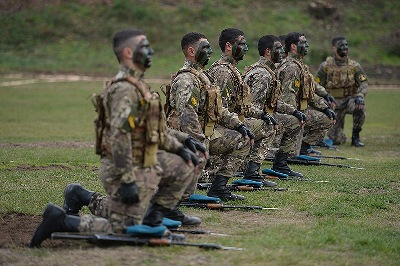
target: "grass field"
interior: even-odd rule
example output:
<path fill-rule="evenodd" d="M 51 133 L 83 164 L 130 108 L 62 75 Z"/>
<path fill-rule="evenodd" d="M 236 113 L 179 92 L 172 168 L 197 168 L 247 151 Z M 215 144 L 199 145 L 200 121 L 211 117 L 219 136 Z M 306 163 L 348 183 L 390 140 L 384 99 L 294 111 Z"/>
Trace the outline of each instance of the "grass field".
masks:
<path fill-rule="evenodd" d="M 348 144 L 338 147 L 338 151 L 322 150 L 323 154 L 359 158 L 359 161 L 326 159 L 325 162 L 364 167 L 365 170 L 323 166 L 291 166 L 310 179 L 328 181 L 322 182 L 278 181 L 279 186 L 289 189 L 285 192 L 262 191 L 258 192 L 242 192 L 248 199 L 242 204 L 281 208 L 273 211 L 229 211 L 223 212 L 207 210 L 184 209 L 187 213 L 197 215 L 204 220 L 199 229 L 230 234 L 230 237 L 203 236 L 187 235 L 187 242 L 214 243 L 245 248 L 245 251 L 206 251 L 192 247 L 100 247 L 76 242 L 65 248 L 46 248 L 35 250 L 13 244 L 0 248 L 0 265 L 115 265 L 400 265 L 400 140 L 399 115 L 400 89 L 371 89 L 366 99 L 367 119 L 361 135 L 366 147 L 354 148 Z M 94 134 L 92 121 L 95 113 L 89 99 L 91 94 L 102 90 L 102 82 L 40 82 L 34 84 L 0 87 L 0 177 L 2 184 L 0 188 L 0 212 L 2 225 L 6 223 L 7 214 L 18 213 L 34 216 L 41 215 L 47 201 L 62 204 L 63 198 L 62 193 L 67 183 L 78 182 L 93 190 L 104 191 L 96 177 L 100 159 L 95 155 L 93 146 Z M 347 116 L 346 133 L 350 136 L 352 118 Z M 16 239 L 21 229 L 15 228 Z M 1 83 L 16 79 L 1 79 Z M 270 167 L 270 163 L 266 162 L 264 167 Z M 151 84 L 156 88 L 160 84 Z"/>

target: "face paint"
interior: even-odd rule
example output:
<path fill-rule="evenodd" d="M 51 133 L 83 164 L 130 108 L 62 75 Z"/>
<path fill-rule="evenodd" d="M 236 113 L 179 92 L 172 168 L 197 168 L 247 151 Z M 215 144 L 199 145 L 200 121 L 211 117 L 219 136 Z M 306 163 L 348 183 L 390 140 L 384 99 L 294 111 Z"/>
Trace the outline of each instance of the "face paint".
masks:
<path fill-rule="evenodd" d="M 146 68 L 150 68 L 152 61 L 152 55 L 154 54 L 154 50 L 151 48 L 150 44 L 146 38 L 145 38 L 140 41 L 140 42 L 136 47 L 133 56 L 133 62 L 142 66 Z"/>
<path fill-rule="evenodd" d="M 282 44 L 279 42 L 275 42 L 273 46 L 273 48 L 271 52 L 271 58 L 274 63 L 280 63 L 282 61 L 284 54 L 284 50 Z"/>
<path fill-rule="evenodd" d="M 299 41 L 297 45 L 297 53 L 304 56 L 305 55 L 307 55 L 309 47 L 309 45 L 305 37 L 304 36 L 300 36 Z"/>
<path fill-rule="evenodd" d="M 200 64 L 203 66 L 205 66 L 207 65 L 210 58 L 210 56 L 212 53 L 213 52 L 210 45 L 208 41 L 201 41 L 199 44 L 195 57 L 195 60 Z"/>
<path fill-rule="evenodd" d="M 348 52 L 348 44 L 346 40 L 341 40 L 336 43 L 337 52 L 340 57 L 343 57 L 347 56 Z"/>
<path fill-rule="evenodd" d="M 248 51 L 248 47 L 245 40 L 244 36 L 240 36 L 235 42 L 232 47 L 232 57 L 236 60 L 238 61 L 243 60 L 244 56 L 247 52 Z"/>

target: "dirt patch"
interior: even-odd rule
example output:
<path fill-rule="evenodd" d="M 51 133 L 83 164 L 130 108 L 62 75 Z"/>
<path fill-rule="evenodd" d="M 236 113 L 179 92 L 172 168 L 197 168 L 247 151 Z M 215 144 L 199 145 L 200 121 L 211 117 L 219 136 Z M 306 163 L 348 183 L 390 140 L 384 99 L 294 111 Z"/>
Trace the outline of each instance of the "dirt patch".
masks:
<path fill-rule="evenodd" d="M 94 146 L 94 142 L 88 142 L 68 141 L 56 141 L 54 142 L 41 142 L 21 143 L 0 143 L 0 148 L 20 147 L 23 148 L 53 148 L 57 147 L 62 148 L 93 148 Z"/>

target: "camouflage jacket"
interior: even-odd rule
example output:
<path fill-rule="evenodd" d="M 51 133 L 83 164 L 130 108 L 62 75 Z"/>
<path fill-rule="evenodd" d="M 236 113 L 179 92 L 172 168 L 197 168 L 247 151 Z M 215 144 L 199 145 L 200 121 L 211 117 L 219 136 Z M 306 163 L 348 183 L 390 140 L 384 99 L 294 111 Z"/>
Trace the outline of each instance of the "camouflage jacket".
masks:
<path fill-rule="evenodd" d="M 318 69 L 315 77 L 315 81 L 324 87 L 325 87 L 328 92 L 337 98 L 342 98 L 355 95 L 365 97 L 367 93 L 368 87 L 368 83 L 367 76 L 359 63 L 352 59 L 347 56 L 344 60 L 340 60 L 335 57 L 328 57 L 325 61 L 321 63 Z"/>
<path fill-rule="evenodd" d="M 145 164 L 146 159 L 145 156 L 148 147 L 153 147 L 153 155 L 159 149 L 163 149 L 175 153 L 183 146 L 175 137 L 170 136 L 167 132 L 165 118 L 158 95 L 152 92 L 149 86 L 141 80 L 143 74 L 134 71 L 122 65 L 120 70 L 113 80 L 120 80 L 112 84 L 105 90 L 103 103 L 105 110 L 105 127 L 102 142 L 105 155 L 111 156 L 114 162 L 117 173 L 121 174 L 122 178 L 126 183 L 135 179 L 132 175 L 132 168 L 135 166 L 141 167 L 150 166 Z M 129 77 L 133 77 L 139 86 L 133 84 L 125 79 Z M 159 109 L 153 112 L 148 110 L 152 108 Z M 143 97 L 145 92 L 150 98 Z M 152 163 L 157 163 L 156 156 Z M 150 102 L 156 103 L 153 106 Z M 154 112 L 156 116 L 152 115 Z"/>
<path fill-rule="evenodd" d="M 175 129 L 186 133 L 200 141 L 204 141 L 206 137 L 204 125 L 204 117 L 207 111 L 207 88 L 210 88 L 211 83 L 208 78 L 203 72 L 202 67 L 196 63 L 191 61 L 185 60 L 184 66 L 180 70 L 177 75 L 174 75 L 171 85 L 171 87 L 168 106 L 169 104 L 171 111 L 168 116 L 168 122 L 169 126 Z M 220 114 L 216 122 L 221 125 L 231 129 L 238 127 L 241 123 L 236 114 L 228 111 L 227 108 L 222 107 Z"/>
<path fill-rule="evenodd" d="M 244 82 L 249 85 L 252 97 L 252 101 L 253 110 L 257 110 L 258 113 L 254 112 L 257 116 L 268 110 L 268 112 L 277 112 L 291 114 L 295 111 L 295 108 L 291 105 L 285 103 L 280 100 L 279 96 L 281 92 L 281 86 L 276 74 L 276 69 L 275 64 L 271 62 L 267 59 L 261 55 L 259 61 L 250 66 L 245 69 L 244 78 Z"/>
<path fill-rule="evenodd" d="M 323 98 L 322 98 L 315 93 L 315 85 L 312 74 L 311 74 L 307 65 L 305 65 L 298 55 L 289 53 L 287 57 L 283 60 L 278 69 L 277 74 L 282 86 L 282 91 L 280 98 L 282 101 L 293 106 L 298 110 L 303 110 L 307 109 L 308 105 L 316 109 L 321 110 L 328 108 L 328 106 Z"/>
<path fill-rule="evenodd" d="M 220 88 L 224 107 L 228 108 L 229 111 L 237 113 L 241 118 L 250 116 L 258 117 L 258 110 L 251 108 L 251 95 L 249 87 L 243 81 L 240 72 L 237 67 L 238 62 L 231 56 L 223 54 L 220 59 L 212 64 L 209 69 L 205 71 L 211 82 Z"/>

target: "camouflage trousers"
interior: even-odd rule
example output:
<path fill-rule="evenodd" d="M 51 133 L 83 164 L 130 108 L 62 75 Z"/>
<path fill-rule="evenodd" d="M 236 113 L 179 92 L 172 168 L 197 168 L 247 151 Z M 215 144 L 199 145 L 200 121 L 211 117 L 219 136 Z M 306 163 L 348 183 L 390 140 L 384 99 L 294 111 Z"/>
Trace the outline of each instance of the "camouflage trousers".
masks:
<path fill-rule="evenodd" d="M 273 158 L 278 150 L 284 153 L 288 153 L 289 154 L 294 155 L 295 151 L 296 144 L 299 138 L 299 135 L 301 130 L 301 126 L 299 120 L 294 116 L 275 112 L 272 115 L 278 123 L 278 127 L 276 135 L 273 144 L 272 149 L 268 149 L 267 154 L 266 152 L 266 157 Z"/>
<path fill-rule="evenodd" d="M 190 166 L 179 156 L 165 151 L 159 151 L 157 155 L 158 161 L 157 166 L 144 168 L 135 166 L 133 170 L 139 190 L 139 196 L 140 202 L 136 204 L 128 205 L 121 202 L 117 191 L 120 185 L 120 179 L 116 172 L 112 159 L 109 157 L 102 158 L 101 163 L 99 177 L 108 196 L 102 196 L 98 195 L 92 197 L 88 206 L 90 210 L 95 216 L 91 215 L 84 215 L 81 220 L 80 227 L 81 232 L 121 232 L 128 226 L 132 225 L 141 224 L 146 210 L 151 202 L 156 203 L 166 208 L 171 209 L 175 208 L 187 188 L 194 178 L 194 167 Z M 107 218 L 102 219 L 98 217 Z"/>
<path fill-rule="evenodd" d="M 274 126 L 267 123 L 260 119 L 250 118 L 245 118 L 244 123 L 247 127 L 251 129 L 255 137 L 254 144 L 251 148 L 249 153 L 246 157 L 245 161 L 246 165 L 248 161 L 252 161 L 256 163 L 262 164 L 265 158 L 266 151 L 273 146 L 273 143 L 275 136 L 276 131 Z"/>
<path fill-rule="evenodd" d="M 333 120 L 329 119 L 326 114 L 317 110 L 313 109 L 312 107 L 308 107 L 304 112 L 306 116 L 306 122 L 304 126 L 300 132 L 300 136 L 296 143 L 295 151 L 295 155 L 299 155 L 302 141 L 310 145 L 315 145 L 323 140 L 327 133 L 329 129 L 331 129 L 333 125 Z"/>
<path fill-rule="evenodd" d="M 363 125 L 365 121 L 366 111 L 365 107 L 361 110 L 355 108 L 355 97 L 346 97 L 348 98 L 336 99 L 337 105 L 335 111 L 337 117 L 336 119 L 336 123 L 328 133 L 328 137 L 333 140 L 335 145 L 339 145 L 345 143 L 347 140 L 344 130 L 345 118 L 346 114 L 352 114 L 353 118 L 353 129 L 361 131 Z"/>
<path fill-rule="evenodd" d="M 211 136 L 209 147 L 211 166 L 206 168 L 207 172 L 202 176 L 213 175 L 220 175 L 228 177 L 232 177 L 236 173 L 238 169 L 244 161 L 250 150 L 250 143 L 248 137 L 244 138 L 238 131 L 228 129 L 224 127 L 217 125 L 214 132 L 215 132 L 213 136 Z M 206 180 L 206 177 L 201 177 L 203 182 Z"/>

